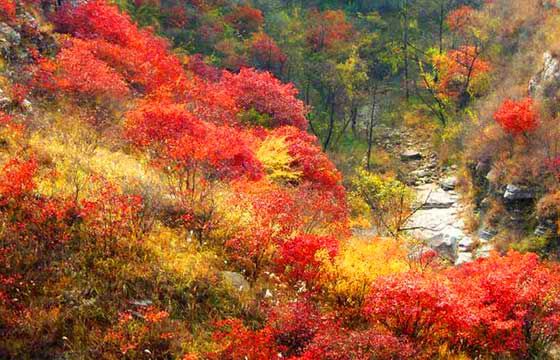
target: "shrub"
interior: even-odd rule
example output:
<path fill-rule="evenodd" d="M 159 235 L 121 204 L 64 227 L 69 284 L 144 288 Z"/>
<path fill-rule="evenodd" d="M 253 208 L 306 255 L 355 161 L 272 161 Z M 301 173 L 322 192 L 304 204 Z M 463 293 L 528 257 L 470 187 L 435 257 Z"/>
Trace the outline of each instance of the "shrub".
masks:
<path fill-rule="evenodd" d="M 506 133 L 514 135 L 527 134 L 534 131 L 539 125 L 539 117 L 532 98 L 529 97 L 519 100 L 506 99 L 495 113 L 493 117 Z"/>

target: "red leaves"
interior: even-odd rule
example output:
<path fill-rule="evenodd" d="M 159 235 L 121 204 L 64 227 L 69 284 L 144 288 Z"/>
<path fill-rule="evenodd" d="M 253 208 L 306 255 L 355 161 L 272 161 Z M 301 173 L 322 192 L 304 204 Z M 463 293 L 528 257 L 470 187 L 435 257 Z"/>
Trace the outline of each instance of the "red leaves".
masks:
<path fill-rule="evenodd" d="M 451 292 L 448 285 L 443 277 L 439 277 L 434 274 L 422 274 L 414 272 L 408 272 L 380 279 L 373 284 L 371 292 L 366 302 L 364 310 L 373 322 L 381 324 L 393 334 L 406 336 L 425 351 L 443 342 L 453 340 L 453 334 L 460 328 L 460 310 L 456 306 L 457 300 Z"/>
<path fill-rule="evenodd" d="M 373 359 L 385 360 L 394 359 L 408 359 L 413 358 L 414 353 L 411 346 L 407 342 L 402 340 L 397 337 L 374 329 L 364 330 L 354 330 L 342 328 L 337 323 L 323 323 L 320 330 L 301 357 L 295 358 L 302 360 L 313 360 L 317 359 L 332 360 Z"/>
<path fill-rule="evenodd" d="M 466 337 L 473 346 L 494 353 L 515 354 L 544 349 L 558 338 L 560 327 L 560 300 L 558 296 L 560 289 L 560 279 L 557 266 L 551 266 L 540 263 L 536 254 L 522 254 L 510 251 L 507 256 L 501 257 L 496 254 L 487 260 L 477 261 L 449 271 L 448 275 L 453 283 L 454 290 L 459 296 L 469 313 L 471 326 L 466 330 Z"/>
<path fill-rule="evenodd" d="M 91 49 L 90 44 L 80 40 L 76 39 L 71 42 L 69 46 L 62 49 L 53 62 L 46 61 L 40 62 L 40 70 L 38 80 L 43 87 L 49 90 L 61 90 L 70 93 L 77 93 L 83 95 L 94 97 L 121 98 L 128 94 L 129 89 L 120 74 L 113 69 L 106 63 L 95 56 Z"/>
<path fill-rule="evenodd" d="M 245 36 L 249 34 L 257 31 L 261 27 L 264 22 L 264 17 L 261 11 L 246 5 L 242 5 L 236 7 L 233 12 L 226 16 L 225 20 L 230 24 L 238 31 L 240 35 Z"/>
<path fill-rule="evenodd" d="M 198 129 L 198 133 L 191 134 L 187 133 L 175 142 L 169 144 L 168 153 L 170 158 L 178 161 L 187 167 L 196 167 L 202 165 L 208 165 L 211 167 L 205 169 L 206 175 L 210 175 L 213 171 L 220 179 L 245 177 L 251 180 L 259 180 L 263 175 L 262 166 L 244 139 L 245 135 L 242 131 L 226 126 L 218 126 L 208 123 L 202 123 Z"/>
<path fill-rule="evenodd" d="M 0 176 L 0 195 L 1 197 L 0 204 L 11 199 L 16 199 L 31 192 L 35 189 L 35 183 L 33 178 L 37 170 L 37 164 L 35 160 L 22 161 L 16 158 L 15 158 L 8 161 L 3 167 Z"/>
<path fill-rule="evenodd" d="M 313 282 L 316 278 L 320 270 L 320 262 L 316 257 L 317 253 L 322 250 L 326 252 L 331 259 L 337 254 L 339 245 L 338 239 L 328 236 L 306 235 L 301 235 L 286 241 L 280 245 L 279 256 L 277 263 L 285 274 L 293 281 L 298 281 Z"/>
<path fill-rule="evenodd" d="M 239 74 L 224 73 L 224 78 L 221 84 L 230 91 L 238 106 L 245 110 L 255 109 L 258 113 L 269 115 L 271 119 L 270 127 L 277 127 L 285 125 L 291 125 L 303 130 L 307 129 L 307 120 L 305 118 L 307 111 L 303 102 L 297 98 L 298 91 L 293 84 L 283 84 L 271 74 L 267 72 L 259 72 L 253 69 L 241 69 Z"/>
<path fill-rule="evenodd" d="M 494 254 L 490 258 L 463 265 L 439 274 L 431 272 L 419 273 L 413 271 L 380 279 L 373 285 L 364 311 L 374 324 L 381 325 L 395 335 L 405 335 L 423 355 L 435 354 L 442 343 L 447 343 L 458 351 L 466 351 L 474 356 L 482 354 L 497 354 L 508 355 L 534 353 L 542 353 L 559 337 L 560 323 L 560 300 L 558 296 L 560 289 L 560 280 L 557 267 L 540 263 L 536 255 L 511 252 L 505 257 Z"/>
<path fill-rule="evenodd" d="M 83 3 L 75 7 L 68 5 L 61 9 L 55 18 L 59 31 L 69 33 L 78 38 L 85 40 L 84 42 L 97 59 L 105 63 L 129 82 L 141 86 L 148 92 L 152 92 L 164 85 L 177 86 L 184 80 L 183 70 L 178 58 L 170 53 L 167 42 L 155 36 L 148 30 L 140 30 L 130 19 L 127 15 L 120 12 L 116 6 L 110 5 L 101 0 L 97 0 Z"/>
<path fill-rule="evenodd" d="M 506 132 L 513 135 L 527 134 L 535 130 L 539 125 L 539 117 L 534 105 L 532 98 L 528 97 L 517 101 L 510 99 L 506 99 L 494 115 L 494 119 L 503 129 Z"/>
<path fill-rule="evenodd" d="M 0 17 L 4 20 L 12 20 L 15 18 L 16 14 L 16 5 L 15 0 L 0 0 Z"/>
<path fill-rule="evenodd" d="M 260 32 L 253 35 L 249 45 L 249 50 L 254 64 L 259 67 L 268 71 L 279 70 L 283 67 L 283 64 L 287 61 L 287 57 L 277 45 L 273 39 L 263 32 Z"/>
<path fill-rule="evenodd" d="M 221 345 L 221 349 L 217 352 L 209 355 L 210 359 L 231 360 L 245 359 L 258 360 L 268 360 L 279 359 L 279 351 L 275 343 L 273 335 L 273 331 L 270 327 L 266 327 L 260 330 L 251 330 L 245 327 L 240 319 L 230 319 L 222 321 L 217 324 L 218 329 L 213 333 L 213 337 L 216 342 Z"/>
<path fill-rule="evenodd" d="M 136 109 L 128 113 L 126 124 L 126 133 L 137 145 L 144 146 L 152 145 L 161 150 L 160 157 L 164 159 L 171 160 L 188 169 L 200 169 L 207 176 L 216 175 L 221 178 L 233 178 L 246 177 L 253 180 L 261 179 L 263 173 L 262 166 L 255 156 L 249 145 L 247 134 L 241 130 L 227 126 L 218 126 L 211 123 L 201 121 L 187 110 L 185 105 L 174 103 L 171 99 L 164 97 L 154 97 L 142 101 Z"/>

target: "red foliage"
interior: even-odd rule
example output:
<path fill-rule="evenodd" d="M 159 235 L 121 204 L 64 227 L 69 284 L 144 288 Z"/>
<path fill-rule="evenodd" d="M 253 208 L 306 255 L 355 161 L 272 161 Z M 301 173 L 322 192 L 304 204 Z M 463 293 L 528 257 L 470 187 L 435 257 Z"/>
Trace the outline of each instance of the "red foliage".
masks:
<path fill-rule="evenodd" d="M 253 109 L 262 114 L 269 115 L 272 119 L 270 126 L 275 127 L 286 125 L 291 125 L 299 128 L 303 130 L 307 129 L 307 120 L 305 118 L 307 111 L 303 102 L 297 98 L 298 91 L 293 84 L 283 84 L 271 74 L 267 72 L 260 72 L 253 69 L 241 69 L 240 74 L 224 73 L 222 85 L 230 91 L 238 106 L 245 110 Z"/>
<path fill-rule="evenodd" d="M 184 80 L 183 70 L 178 58 L 170 53 L 168 43 L 162 39 L 157 37 L 149 30 L 140 30 L 131 20 L 128 15 L 121 13 L 116 6 L 109 5 L 103 0 L 88 1 L 75 7 L 66 4 L 57 14 L 55 20 L 59 31 L 69 33 L 81 39 L 91 40 L 84 42 L 97 57 L 118 72 L 128 81 L 144 88 L 147 92 L 151 92 L 164 85 L 176 86 Z"/>
<path fill-rule="evenodd" d="M 251 330 L 244 326 L 242 321 L 238 319 L 230 319 L 222 321 L 217 324 L 217 329 L 213 334 L 213 339 L 222 347 L 219 351 L 208 355 L 209 359 L 232 360 L 246 359 L 257 360 L 270 360 L 279 359 L 280 352 L 274 340 L 273 331 L 269 326 L 259 330 Z"/>
<path fill-rule="evenodd" d="M 1 19 L 10 21 L 15 19 L 16 13 L 16 5 L 15 0 L 0 0 L 0 17 Z"/>
<path fill-rule="evenodd" d="M 264 17 L 261 11 L 246 5 L 242 5 L 236 7 L 232 12 L 225 17 L 226 22 L 230 24 L 238 31 L 241 36 L 246 36 L 254 32 L 258 31 L 264 22 Z"/>
<path fill-rule="evenodd" d="M 95 97 L 118 98 L 122 98 L 128 94 L 129 90 L 127 85 L 121 75 L 102 60 L 98 59 L 92 51 L 88 42 L 75 39 L 69 43 L 69 45 L 61 50 L 54 61 L 44 60 L 39 62 L 39 67 L 35 73 L 35 80 L 36 84 L 44 89 L 53 91 L 60 90 L 70 93 L 77 93 L 83 95 Z"/>
<path fill-rule="evenodd" d="M 252 180 L 258 180 L 264 175 L 262 165 L 255 156 L 246 140 L 244 132 L 228 126 L 218 126 L 208 123 L 203 123 L 203 127 L 199 128 L 200 132 L 193 134 L 186 134 L 176 141 L 169 145 L 168 153 L 170 158 L 189 168 L 205 166 L 205 173 L 208 177 L 214 174 L 220 178 L 238 178 L 243 177 Z"/>
<path fill-rule="evenodd" d="M 332 360 L 373 359 L 387 360 L 392 359 L 404 359 L 413 358 L 414 353 L 411 346 L 406 342 L 392 335 L 381 332 L 373 329 L 367 330 L 353 330 L 344 328 L 335 323 L 324 323 L 310 345 L 308 345 L 302 356 L 295 358 L 301 360 L 313 360 L 317 359 Z"/>
<path fill-rule="evenodd" d="M 155 143 L 165 144 L 169 141 L 176 140 L 187 133 L 194 137 L 200 136 L 203 130 L 204 124 L 186 109 L 185 105 L 174 103 L 171 99 L 164 97 L 150 97 L 140 101 L 136 108 L 127 113 L 125 127 L 127 137 L 132 140 L 138 145 L 145 146 Z"/>
<path fill-rule="evenodd" d="M 315 335 L 323 324 L 323 320 L 316 305 L 307 299 L 303 297 L 294 302 L 279 306 L 273 309 L 269 317 L 269 324 L 274 330 L 275 341 L 282 351 L 283 357 L 288 358 L 302 354 L 304 350 L 313 339 Z"/>
<path fill-rule="evenodd" d="M 265 33 L 260 32 L 255 34 L 254 34 L 250 42 L 249 49 L 254 66 L 255 65 L 260 68 L 268 71 L 281 70 L 287 59 L 286 55 L 282 51 L 277 45 L 275 41 Z"/>
<path fill-rule="evenodd" d="M 55 14 L 54 21 L 57 26 L 57 32 L 70 33 L 79 38 L 86 39 L 102 39 L 122 46 L 126 46 L 137 39 L 139 32 L 135 25 L 128 15 L 120 12 L 118 7 L 109 4 L 103 0 L 96 0 L 80 3 L 78 6 L 74 7 L 71 2 L 66 2 L 64 6 Z"/>
<path fill-rule="evenodd" d="M 506 99 L 494 115 L 494 118 L 503 129 L 507 133 L 514 135 L 526 134 L 535 130 L 539 125 L 539 117 L 534 105 L 532 98 L 528 97 L 517 101 L 510 99 Z"/>
<path fill-rule="evenodd" d="M 249 210 L 252 216 L 250 223 L 226 243 L 232 259 L 242 266 L 252 279 L 256 280 L 260 274 L 270 263 L 276 247 L 298 230 L 302 223 L 299 212 L 295 205 L 294 193 L 288 189 L 263 181 L 259 183 L 250 183 L 240 182 L 236 184 L 236 198 L 232 204 Z"/>
<path fill-rule="evenodd" d="M 19 198 L 23 195 L 28 194 L 35 189 L 35 182 L 33 178 L 37 170 L 37 164 L 35 160 L 22 161 L 18 159 L 10 159 L 3 167 L 0 176 L 0 205 L 11 200 Z"/>
<path fill-rule="evenodd" d="M 90 180 L 99 185 L 99 189 L 86 199 L 81 201 L 79 214 L 83 221 L 84 228 L 101 247 L 105 251 L 113 251 L 113 246 L 117 241 L 125 239 L 129 241 L 137 240 L 141 230 L 141 217 L 143 206 L 143 202 L 141 196 L 122 194 L 115 186 L 105 179 L 99 178 L 94 178 Z"/>
<path fill-rule="evenodd" d="M 324 154 L 318 144 L 316 137 L 298 129 L 293 127 L 285 126 L 275 130 L 273 135 L 284 137 L 288 143 L 289 153 L 294 159 L 293 167 L 303 173 L 303 179 L 310 182 L 318 187 L 328 190 L 333 190 L 338 191 L 342 179 L 341 175 L 325 153 Z"/>
<path fill-rule="evenodd" d="M 14 84 L 12 87 L 11 91 L 12 95 L 12 99 L 16 104 L 21 105 L 28 95 L 29 93 L 29 89 L 26 85 L 20 84 Z"/>
<path fill-rule="evenodd" d="M 540 353 L 559 338 L 560 322 L 560 300 L 558 296 L 560 289 L 560 279 L 558 266 L 541 264 L 536 254 L 522 254 L 510 251 L 507 256 L 501 257 L 496 254 L 486 260 L 481 260 L 449 270 L 448 275 L 452 282 L 454 290 L 466 306 L 470 319 L 469 326 L 464 335 L 471 346 L 483 352 L 515 355 L 533 353 Z"/>
<path fill-rule="evenodd" d="M 378 280 L 372 285 L 372 289 L 364 308 L 365 313 L 374 323 L 382 325 L 393 334 L 405 336 L 409 339 L 424 352 L 437 351 L 437 347 L 444 342 L 453 340 L 456 333 L 465 327 L 462 317 L 462 309 L 457 298 L 452 292 L 444 277 L 439 277 L 434 274 L 423 274 L 413 271 L 383 278 Z"/>
<path fill-rule="evenodd" d="M 316 257 L 317 251 L 324 250 L 332 258 L 337 254 L 339 243 L 336 238 L 328 236 L 306 235 L 301 235 L 286 241 L 280 245 L 279 256 L 277 262 L 282 272 L 286 273 L 290 280 L 297 281 L 313 282 L 319 273 L 320 269 L 320 264 Z"/>
<path fill-rule="evenodd" d="M 461 33 L 465 31 L 468 26 L 472 25 L 473 20 L 473 16 L 476 11 L 471 7 L 466 5 L 462 5 L 449 13 L 447 17 L 447 23 L 451 30 L 457 32 Z"/>
<path fill-rule="evenodd" d="M 352 24 L 347 21 L 344 11 L 340 10 L 329 10 L 325 11 L 311 10 L 308 15 L 307 22 L 308 26 L 306 34 L 306 38 L 313 51 L 319 52 L 325 50 L 333 50 L 337 45 L 341 44 L 350 39 L 353 35 L 353 29 Z"/>
<path fill-rule="evenodd" d="M 216 82 L 220 80 L 221 76 L 221 70 L 213 66 L 206 63 L 203 58 L 202 54 L 195 54 L 188 57 L 187 70 L 192 72 L 201 79 L 212 82 Z"/>

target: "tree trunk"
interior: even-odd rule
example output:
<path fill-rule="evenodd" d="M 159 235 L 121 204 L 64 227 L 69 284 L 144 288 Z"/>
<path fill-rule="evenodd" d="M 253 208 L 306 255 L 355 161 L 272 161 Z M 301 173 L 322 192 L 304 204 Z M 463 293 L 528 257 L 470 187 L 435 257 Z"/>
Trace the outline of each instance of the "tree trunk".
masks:
<path fill-rule="evenodd" d="M 367 160 L 366 167 L 368 171 L 371 170 L 371 158 L 373 143 L 373 131 L 375 120 L 376 111 L 377 103 L 377 84 L 373 87 L 372 102 L 372 106 L 370 115 L 370 119 L 367 130 L 368 132 L 367 137 L 368 145 L 367 156 Z"/>

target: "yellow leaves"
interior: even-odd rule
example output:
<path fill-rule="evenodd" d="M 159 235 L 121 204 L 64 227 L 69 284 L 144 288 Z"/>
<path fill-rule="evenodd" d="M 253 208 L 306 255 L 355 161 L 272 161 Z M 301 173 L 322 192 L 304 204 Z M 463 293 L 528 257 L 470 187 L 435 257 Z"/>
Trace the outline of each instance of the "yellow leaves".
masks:
<path fill-rule="evenodd" d="M 339 253 L 332 261 L 324 253 L 319 257 L 322 262 L 322 283 L 328 294 L 338 301 L 342 300 L 351 306 L 360 305 L 369 291 L 370 286 L 378 277 L 406 271 L 409 267 L 407 261 L 407 251 L 400 243 L 393 239 L 375 238 L 367 240 L 353 238 L 343 245 Z"/>
<path fill-rule="evenodd" d="M 277 182 L 284 182 L 284 183 L 296 181 L 301 177 L 302 173 L 299 171 L 291 169 L 291 165 L 294 160 L 290 155 L 288 151 L 288 145 L 283 137 L 279 137 L 269 136 L 263 141 L 256 154 L 258 159 L 263 165 L 270 180 Z"/>

